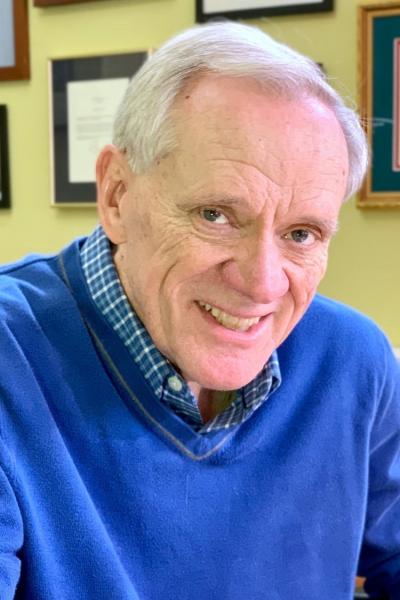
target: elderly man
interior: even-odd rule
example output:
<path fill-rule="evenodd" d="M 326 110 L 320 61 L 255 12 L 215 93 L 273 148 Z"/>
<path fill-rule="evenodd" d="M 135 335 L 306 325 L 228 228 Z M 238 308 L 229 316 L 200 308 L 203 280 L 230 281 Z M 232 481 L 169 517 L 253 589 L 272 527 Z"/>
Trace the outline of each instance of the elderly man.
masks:
<path fill-rule="evenodd" d="M 356 572 L 365 576 L 373 597 L 400 599 L 400 375 L 388 343 L 376 326 L 353 310 L 314 294 L 326 268 L 328 245 L 337 227 L 341 204 L 360 184 L 367 161 L 366 141 L 357 120 L 311 61 L 254 29 L 236 24 L 222 23 L 193 28 L 164 45 L 133 78 L 116 118 L 114 144 L 103 149 L 96 164 L 100 227 L 85 240 L 78 240 L 55 257 L 33 256 L 1 270 L 0 596 L 2 600 L 244 600 L 351 600 Z"/>

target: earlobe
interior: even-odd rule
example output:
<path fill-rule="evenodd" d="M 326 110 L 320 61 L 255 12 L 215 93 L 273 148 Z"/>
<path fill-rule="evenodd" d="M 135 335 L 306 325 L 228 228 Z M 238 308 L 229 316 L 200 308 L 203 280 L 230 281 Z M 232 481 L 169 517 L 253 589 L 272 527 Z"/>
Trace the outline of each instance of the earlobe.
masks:
<path fill-rule="evenodd" d="M 123 224 L 121 217 L 121 202 L 126 193 L 127 187 L 127 183 L 126 160 L 123 154 L 114 145 L 108 145 L 103 148 L 98 157 L 96 164 L 96 172 L 97 204 L 100 221 L 107 236 L 113 244 L 122 244 L 125 240 L 125 234 Z"/>

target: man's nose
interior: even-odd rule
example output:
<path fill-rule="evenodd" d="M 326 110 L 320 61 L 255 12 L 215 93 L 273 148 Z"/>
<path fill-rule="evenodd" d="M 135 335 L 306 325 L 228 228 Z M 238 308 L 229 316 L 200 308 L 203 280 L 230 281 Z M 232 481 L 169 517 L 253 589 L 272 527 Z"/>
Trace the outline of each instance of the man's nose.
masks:
<path fill-rule="evenodd" d="M 225 282 L 243 295 L 249 298 L 254 302 L 262 304 L 268 304 L 282 297 L 289 290 L 289 280 L 284 267 L 284 258 L 277 244 L 272 240 L 262 240 L 242 247 L 233 258 L 222 265 L 222 273 Z"/>

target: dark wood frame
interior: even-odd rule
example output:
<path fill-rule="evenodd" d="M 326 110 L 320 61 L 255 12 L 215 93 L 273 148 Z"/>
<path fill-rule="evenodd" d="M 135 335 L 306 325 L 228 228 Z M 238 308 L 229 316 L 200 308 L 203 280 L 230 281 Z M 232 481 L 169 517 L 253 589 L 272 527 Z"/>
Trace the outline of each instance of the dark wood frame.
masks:
<path fill-rule="evenodd" d="M 46 7 L 60 5 L 72 4 L 85 2 L 94 1 L 92 0 L 34 0 L 34 6 L 39 7 Z"/>
<path fill-rule="evenodd" d="M 0 67 L 0 81 L 11 80 L 29 79 L 30 75 L 29 56 L 29 38 L 28 19 L 27 0 L 13 0 L 14 33 L 15 65 L 10 67 Z"/>
<path fill-rule="evenodd" d="M 371 163 L 357 202 L 359 208 L 390 207 L 400 207 L 400 170 L 394 167 L 394 126 L 396 107 L 395 99 L 400 93 L 400 84 L 395 75 L 395 41 L 400 38 L 397 34 L 397 28 L 400 23 L 400 0 L 383 2 L 359 6 L 359 77 L 360 111 L 371 149 Z M 396 33 L 392 35 L 391 26 L 396 29 Z M 385 41 L 383 45 L 380 38 L 383 34 Z M 393 19 L 396 19 L 395 27 Z M 400 127 L 398 122 L 397 131 Z"/>
<path fill-rule="evenodd" d="M 203 22 L 212 19 L 226 18 L 235 19 L 245 19 L 256 18 L 264 16 L 299 14 L 327 11 L 333 10 L 334 0 L 320 0 L 319 4 L 312 3 L 304 1 L 303 3 L 296 5 L 285 5 L 285 0 L 282 0 L 282 6 L 276 7 L 272 7 L 267 0 L 265 0 L 265 7 L 261 8 L 252 6 L 252 0 L 242 0 L 243 8 L 236 10 L 223 10 L 225 11 L 205 13 L 205 0 L 196 0 L 196 18 L 197 22 Z"/>
<path fill-rule="evenodd" d="M 7 107 L 4 105 L 0 105 L 0 209 L 10 208 L 11 204 L 10 191 L 9 156 L 8 145 L 8 134 L 7 111 Z"/>

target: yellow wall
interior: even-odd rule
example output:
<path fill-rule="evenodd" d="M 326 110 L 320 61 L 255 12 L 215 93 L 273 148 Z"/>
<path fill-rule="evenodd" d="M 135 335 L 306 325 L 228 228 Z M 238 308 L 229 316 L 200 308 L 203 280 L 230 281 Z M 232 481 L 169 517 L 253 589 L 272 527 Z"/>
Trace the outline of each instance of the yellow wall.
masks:
<path fill-rule="evenodd" d="M 8 104 L 9 114 L 13 207 L 11 211 L 0 211 L 0 262 L 11 260 L 31 251 L 55 251 L 73 237 L 90 232 L 96 221 L 95 208 L 66 209 L 50 207 L 49 176 L 49 143 L 47 73 L 47 58 L 139 50 L 157 46 L 169 36 L 194 23 L 194 0 L 101 0 L 97 2 L 40 9 L 30 6 L 31 81 L 0 82 L 0 103 Z M 399 268 L 400 210 L 378 209 L 360 212 L 352 201 L 343 208 L 341 229 L 332 246 L 330 269 L 321 287 L 321 291 L 356 307 L 373 317 L 388 333 L 393 343 L 400 346 L 400 285 Z M 357 0 L 335 0 L 336 6 L 334 13 L 279 17 L 254 21 L 260 27 L 323 63 L 329 76 L 340 82 L 340 89 L 352 97 L 356 97 L 357 65 Z"/>

